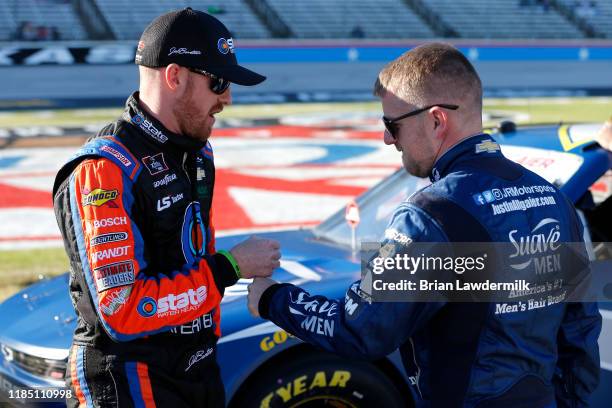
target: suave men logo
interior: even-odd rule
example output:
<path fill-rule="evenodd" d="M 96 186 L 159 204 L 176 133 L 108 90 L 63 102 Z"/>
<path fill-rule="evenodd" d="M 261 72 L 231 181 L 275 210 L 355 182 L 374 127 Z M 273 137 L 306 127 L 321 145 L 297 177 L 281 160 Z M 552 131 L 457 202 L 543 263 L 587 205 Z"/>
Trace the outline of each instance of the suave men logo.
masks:
<path fill-rule="evenodd" d="M 553 254 L 559 247 L 560 235 L 560 224 L 558 220 L 551 218 L 545 218 L 538 223 L 533 229 L 530 234 L 523 236 L 517 236 L 518 230 L 512 230 L 509 234 L 509 240 L 515 249 L 514 253 L 509 258 L 519 262 L 510 265 L 513 269 L 522 270 L 535 263 L 536 274 L 541 274 L 560 270 L 560 254 Z"/>

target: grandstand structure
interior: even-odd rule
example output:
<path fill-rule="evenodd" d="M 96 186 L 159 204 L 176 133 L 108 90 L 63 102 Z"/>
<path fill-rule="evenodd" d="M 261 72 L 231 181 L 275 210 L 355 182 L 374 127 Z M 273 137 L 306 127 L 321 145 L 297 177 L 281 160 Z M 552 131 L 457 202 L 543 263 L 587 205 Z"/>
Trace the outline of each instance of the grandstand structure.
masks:
<path fill-rule="evenodd" d="M 214 2 L 203 0 L 97 0 L 98 6 L 104 18 L 109 22 L 116 39 L 123 40 L 129 40 L 139 38 L 144 29 L 155 17 L 170 10 L 182 8 L 189 6 L 195 9 L 206 11 L 214 11 L 215 16 L 231 29 L 234 38 L 271 38 L 269 31 L 242 0 L 221 0 Z"/>
<path fill-rule="evenodd" d="M 562 0 L 558 0 L 562 4 L 566 6 L 571 14 L 575 15 L 577 19 L 592 27 L 601 37 L 612 38 L 612 1 L 608 0 L 590 1 Z"/>
<path fill-rule="evenodd" d="M 356 37 L 354 30 L 358 27 L 365 38 L 431 38 L 437 36 L 430 27 L 409 8 L 403 0 L 379 0 L 375 1 L 365 0 L 311 0 L 303 2 L 291 0 L 268 0 L 269 5 L 276 10 L 279 15 L 292 30 L 296 38 L 343 38 Z"/>
<path fill-rule="evenodd" d="M 0 0 L 0 40 L 8 40 L 19 39 L 18 33 L 20 26 L 24 23 L 29 22 L 35 31 L 41 28 L 49 30 L 56 28 L 58 32 L 59 39 L 68 40 L 80 40 L 87 39 L 87 34 L 75 10 L 73 3 L 69 0 Z M 33 34 L 35 41 L 37 33 L 35 32 Z"/>
<path fill-rule="evenodd" d="M 468 1 L 446 0 L 422 0 L 429 8 L 437 10 L 441 18 L 448 22 L 458 33 L 461 38 L 469 38 L 526 39 L 533 38 L 566 39 L 585 38 L 584 34 L 555 9 L 551 5 L 545 6 L 535 1 L 525 2 L 523 6 L 521 0 L 472 0 Z"/>
<path fill-rule="evenodd" d="M 167 11 L 188 6 L 214 14 L 232 30 L 233 37 L 239 39 L 264 39 L 277 38 L 322 39 L 358 38 L 375 39 L 446 38 L 493 39 L 559 39 L 612 38 L 612 0 L 473 0 L 206 0 L 0 0 L 0 41 L 22 40 L 30 42 L 46 38 L 30 38 L 36 30 L 55 29 L 50 39 L 73 40 L 136 40 L 153 18 Z"/>

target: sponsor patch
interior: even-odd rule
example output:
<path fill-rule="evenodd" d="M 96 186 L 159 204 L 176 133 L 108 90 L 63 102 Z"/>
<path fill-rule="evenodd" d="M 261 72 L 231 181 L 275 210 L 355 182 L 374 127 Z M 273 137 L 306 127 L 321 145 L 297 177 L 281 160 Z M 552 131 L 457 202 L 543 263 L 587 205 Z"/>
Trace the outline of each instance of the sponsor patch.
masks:
<path fill-rule="evenodd" d="M 132 261 L 126 261 L 124 262 L 119 262 L 107 265 L 94 269 L 94 277 L 96 281 L 98 293 L 99 293 L 114 287 L 128 285 L 134 283 L 134 267 Z"/>
<path fill-rule="evenodd" d="M 489 153 L 493 153 L 501 150 L 500 145 L 490 140 L 485 140 L 475 146 L 475 153 L 479 154 L 485 152 Z"/>
<path fill-rule="evenodd" d="M 113 201 L 119 197 L 119 193 L 117 189 L 112 190 L 108 190 L 100 188 L 97 188 L 91 191 L 87 188 L 83 188 L 82 193 L 82 205 L 83 207 L 91 205 L 98 207 L 105 205 L 105 204 L 112 208 L 118 208 L 117 204 Z"/>
<path fill-rule="evenodd" d="M 530 197 L 523 200 L 514 199 L 502 202 L 498 204 L 491 204 L 493 215 L 499 215 L 517 211 L 526 211 L 527 209 L 545 206 L 552 206 L 556 205 L 555 197 L 551 196 L 544 196 L 542 197 Z"/>
<path fill-rule="evenodd" d="M 114 315 L 127 301 L 131 292 L 132 288 L 131 286 L 127 286 L 117 291 L 110 293 L 104 297 L 100 304 L 100 309 L 102 313 L 108 316 Z"/>
<path fill-rule="evenodd" d="M 132 162 L 124 155 L 115 149 L 110 146 L 106 145 L 100 148 L 100 150 L 107 152 L 119 160 L 125 167 L 129 167 L 132 166 Z"/>
<path fill-rule="evenodd" d="M 551 218 L 545 218 L 538 223 L 529 234 L 520 236 L 517 229 L 510 231 L 508 235 L 509 240 L 515 249 L 514 253 L 510 255 L 511 262 L 510 267 L 516 270 L 522 270 L 528 267 L 534 262 L 536 269 L 536 274 L 555 272 L 560 269 L 560 255 L 555 253 L 560 245 L 560 223 L 557 219 Z"/>
<path fill-rule="evenodd" d="M 151 175 L 155 175 L 168 170 L 168 166 L 166 165 L 163 153 L 159 153 L 152 156 L 148 156 L 141 159 L 143 163 L 148 170 Z"/>
<path fill-rule="evenodd" d="M 167 174 L 161 179 L 154 182 L 153 185 L 154 188 L 157 188 L 161 186 L 165 186 L 169 184 L 173 181 L 177 179 L 177 175 L 173 173 L 171 174 Z"/>
<path fill-rule="evenodd" d="M 225 55 L 229 53 L 234 53 L 234 49 L 233 38 L 226 39 L 224 38 L 219 38 L 217 46 L 220 53 Z"/>
<path fill-rule="evenodd" d="M 161 298 L 156 302 L 152 297 L 145 297 L 141 299 L 137 307 L 138 313 L 144 317 L 151 317 L 155 315 L 161 318 L 180 314 L 195 310 L 207 300 L 207 286 L 199 286 L 196 290 L 192 289 L 178 294 L 169 294 Z"/>
<path fill-rule="evenodd" d="M 398 243 L 405 245 L 409 244 L 413 241 L 410 237 L 394 228 L 388 228 L 390 229 L 386 229 L 384 234 L 386 239 L 392 240 Z"/>
<path fill-rule="evenodd" d="M 90 241 L 90 246 L 93 246 L 105 244 L 113 242 L 117 242 L 127 240 L 128 236 L 127 232 L 120 232 L 116 233 L 111 233 L 94 236 Z M 126 217 L 114 217 L 121 219 L 126 219 Z M 113 220 L 112 218 L 109 220 Z M 99 222 L 101 221 L 95 220 Z"/>
<path fill-rule="evenodd" d="M 124 256 L 128 255 L 128 250 L 130 246 L 122 246 L 118 247 L 110 248 L 94 252 L 91 254 L 91 258 L 92 262 L 96 262 L 108 259 L 113 259 Z"/>
<path fill-rule="evenodd" d="M 133 123 L 139 127 L 147 134 L 153 138 L 161 143 L 167 142 L 168 138 L 163 132 L 155 127 L 152 122 L 146 119 L 142 115 L 136 114 L 131 119 L 132 123 Z"/>
<path fill-rule="evenodd" d="M 168 208 L 173 204 L 183 199 L 184 195 L 183 193 L 179 193 L 179 194 L 172 196 L 167 196 L 162 198 L 157 201 L 157 211 L 160 212 Z"/>
<path fill-rule="evenodd" d="M 101 228 L 114 226 L 127 225 L 127 217 L 110 217 L 108 218 L 99 219 L 91 221 L 87 221 L 87 230 L 89 231 L 93 228 L 98 229 L 96 228 Z"/>

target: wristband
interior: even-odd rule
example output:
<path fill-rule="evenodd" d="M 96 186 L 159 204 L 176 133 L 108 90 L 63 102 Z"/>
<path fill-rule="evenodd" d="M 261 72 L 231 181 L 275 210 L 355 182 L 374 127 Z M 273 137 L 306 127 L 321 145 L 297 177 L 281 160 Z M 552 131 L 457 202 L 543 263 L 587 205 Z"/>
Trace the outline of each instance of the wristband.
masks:
<path fill-rule="evenodd" d="M 216 252 L 220 254 L 221 254 L 226 257 L 226 258 L 230 263 L 233 267 L 234 271 L 239 279 L 242 278 L 240 271 L 239 265 L 234 257 L 229 251 L 224 250 L 220 250 Z"/>

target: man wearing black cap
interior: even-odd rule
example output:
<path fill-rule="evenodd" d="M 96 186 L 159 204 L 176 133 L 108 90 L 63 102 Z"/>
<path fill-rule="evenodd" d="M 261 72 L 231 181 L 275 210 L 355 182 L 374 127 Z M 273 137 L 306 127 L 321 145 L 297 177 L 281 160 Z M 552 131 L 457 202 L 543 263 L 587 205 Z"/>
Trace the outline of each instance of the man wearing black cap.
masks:
<path fill-rule="evenodd" d="M 73 390 L 70 406 L 224 407 L 224 391 L 216 361 L 216 342 L 220 335 L 219 305 L 225 289 L 241 277 L 270 276 L 279 263 L 279 242 L 252 237 L 227 251 L 216 251 L 211 207 L 215 174 L 212 149 L 208 140 L 217 114 L 231 102 L 230 83 L 255 86 L 266 78 L 237 64 L 234 41 L 225 26 L 211 15 L 188 8 L 161 15 L 147 27 L 139 42 L 136 57 L 140 75 L 140 90 L 129 97 L 122 117 L 104 128 L 86 143 L 58 173 L 53 192 L 55 213 L 71 264 L 70 292 L 78 318 L 66 374 L 67 385 Z"/>

